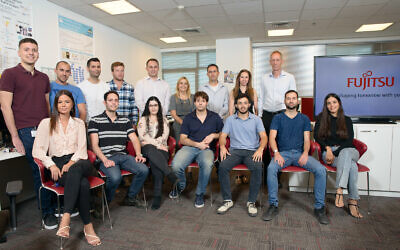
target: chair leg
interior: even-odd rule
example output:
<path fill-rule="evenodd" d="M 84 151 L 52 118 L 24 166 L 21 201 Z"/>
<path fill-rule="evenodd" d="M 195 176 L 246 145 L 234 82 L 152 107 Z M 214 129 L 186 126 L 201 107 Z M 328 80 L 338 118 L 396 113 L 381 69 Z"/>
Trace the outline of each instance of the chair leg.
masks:
<path fill-rule="evenodd" d="M 58 215 L 59 213 L 58 220 L 58 225 L 60 225 L 61 210 L 60 209 L 60 199 L 58 193 L 57 196 L 57 201 Z M 59 237 L 60 239 L 60 249 L 62 250 L 63 248 L 63 237 Z"/>
<path fill-rule="evenodd" d="M 38 193 L 39 197 L 39 204 L 40 212 L 41 226 L 42 231 L 44 228 L 43 220 L 42 211 L 41 196 L 42 185 L 39 189 L 39 195 Z"/>
<path fill-rule="evenodd" d="M 307 195 L 309 193 L 309 189 L 310 179 L 310 172 L 308 172 L 308 176 L 307 187 Z"/>
<path fill-rule="evenodd" d="M 213 199 L 212 184 L 212 171 L 211 169 L 210 179 L 209 184 L 210 182 L 210 190 L 211 204 L 211 208 L 213 205 Z"/>
<path fill-rule="evenodd" d="M 110 224 L 110 229 L 113 229 L 112 222 L 111 218 L 108 204 L 104 188 L 104 184 L 102 187 L 102 191 L 103 201 L 105 203 L 108 216 Z"/>
<path fill-rule="evenodd" d="M 144 185 L 142 188 L 144 203 L 145 203 L 145 207 L 146 213 L 148 211 L 147 202 L 145 192 Z"/>
<path fill-rule="evenodd" d="M 369 178 L 369 172 L 367 172 L 367 190 L 368 198 L 367 196 L 368 204 L 368 214 L 369 214 L 371 213 L 370 208 L 370 193 Z"/>

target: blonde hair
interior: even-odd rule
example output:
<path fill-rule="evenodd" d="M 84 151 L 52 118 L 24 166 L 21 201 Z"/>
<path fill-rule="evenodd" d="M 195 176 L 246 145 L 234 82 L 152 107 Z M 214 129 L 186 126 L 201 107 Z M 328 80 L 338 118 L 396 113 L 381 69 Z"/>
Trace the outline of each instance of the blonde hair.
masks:
<path fill-rule="evenodd" d="M 177 82 L 176 86 L 176 90 L 175 97 L 177 102 L 179 98 L 179 82 L 184 79 L 185 80 L 186 80 L 188 87 L 186 93 L 190 101 L 191 92 L 190 91 L 190 84 L 188 79 L 184 76 L 182 77 L 180 77 Z"/>

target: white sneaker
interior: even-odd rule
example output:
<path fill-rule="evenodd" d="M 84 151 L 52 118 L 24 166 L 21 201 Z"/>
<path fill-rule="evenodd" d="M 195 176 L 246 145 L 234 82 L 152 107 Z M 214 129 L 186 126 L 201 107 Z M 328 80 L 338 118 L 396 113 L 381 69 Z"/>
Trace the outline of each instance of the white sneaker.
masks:
<path fill-rule="evenodd" d="M 254 202 L 247 202 L 247 204 L 248 212 L 249 216 L 254 217 L 256 217 L 258 213 L 258 212 L 257 208 Z"/>
<path fill-rule="evenodd" d="M 227 200 L 223 202 L 223 205 L 218 208 L 217 211 L 218 214 L 225 214 L 229 209 L 233 207 L 233 201 L 229 200 Z"/>

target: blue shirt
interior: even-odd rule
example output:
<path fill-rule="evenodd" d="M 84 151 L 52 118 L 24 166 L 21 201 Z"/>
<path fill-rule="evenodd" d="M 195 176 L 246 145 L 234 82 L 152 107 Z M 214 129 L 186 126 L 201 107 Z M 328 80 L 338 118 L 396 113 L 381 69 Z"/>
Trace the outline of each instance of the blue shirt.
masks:
<path fill-rule="evenodd" d="M 65 85 L 59 84 L 54 81 L 50 83 L 50 91 L 49 96 L 51 111 L 53 110 L 54 102 L 55 97 L 58 91 L 63 90 L 67 90 L 71 92 L 73 96 L 75 104 L 75 116 L 79 118 L 79 111 L 77 105 L 77 104 L 86 103 L 85 98 L 80 88 L 76 86 L 69 84 Z"/>
<path fill-rule="evenodd" d="M 239 149 L 256 150 L 259 146 L 259 139 L 260 141 L 259 133 L 265 130 L 261 118 L 249 112 L 249 116 L 245 121 L 238 117 L 237 112 L 227 118 L 224 126 L 222 132 L 228 134 L 230 138 L 230 149 Z"/>
<path fill-rule="evenodd" d="M 302 153 L 304 144 L 304 131 L 311 131 L 311 126 L 309 118 L 306 115 L 299 113 L 293 118 L 290 118 L 283 112 L 274 116 L 270 128 L 272 130 L 277 130 L 277 134 L 276 143 L 277 141 L 279 151 L 284 152 L 282 151 L 296 150 Z"/>
<path fill-rule="evenodd" d="M 121 88 L 118 91 L 118 88 L 112 79 L 109 83 L 110 89 L 117 92 L 119 96 L 119 106 L 117 111 L 119 115 L 125 116 L 128 117 L 133 124 L 136 125 L 138 121 L 139 111 L 136 105 L 135 101 L 134 92 L 134 88 L 129 84 L 124 81 Z"/>
<path fill-rule="evenodd" d="M 184 117 L 183 122 L 181 128 L 180 134 L 184 134 L 188 136 L 189 139 L 196 142 L 200 142 L 207 136 L 212 133 L 220 133 L 223 127 L 223 122 L 217 113 L 207 110 L 207 114 L 206 118 L 203 123 L 199 120 L 196 114 L 196 110 L 195 110 Z M 211 150 L 215 148 L 215 139 L 210 146 Z"/>

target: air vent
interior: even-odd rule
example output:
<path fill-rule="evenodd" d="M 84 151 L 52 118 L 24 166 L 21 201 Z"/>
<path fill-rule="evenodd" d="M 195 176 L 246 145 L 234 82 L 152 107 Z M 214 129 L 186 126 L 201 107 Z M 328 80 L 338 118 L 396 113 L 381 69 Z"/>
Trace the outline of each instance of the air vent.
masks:
<path fill-rule="evenodd" d="M 176 29 L 175 30 L 182 33 L 193 34 L 201 33 L 200 31 L 200 27 L 188 27 L 190 28 Z"/>
<path fill-rule="evenodd" d="M 288 21 L 271 22 L 265 22 L 267 30 L 268 29 L 286 29 L 295 28 L 297 23 L 298 23 L 298 20 L 286 20 Z"/>

